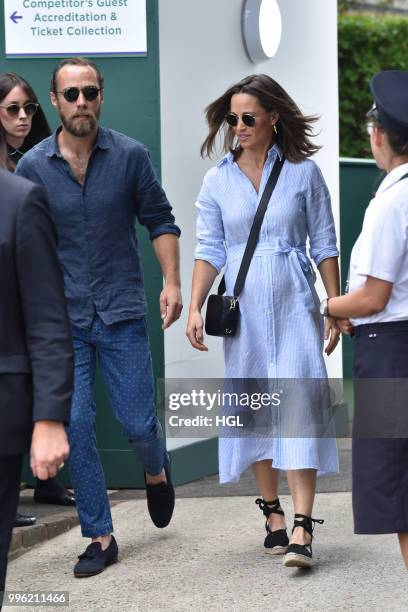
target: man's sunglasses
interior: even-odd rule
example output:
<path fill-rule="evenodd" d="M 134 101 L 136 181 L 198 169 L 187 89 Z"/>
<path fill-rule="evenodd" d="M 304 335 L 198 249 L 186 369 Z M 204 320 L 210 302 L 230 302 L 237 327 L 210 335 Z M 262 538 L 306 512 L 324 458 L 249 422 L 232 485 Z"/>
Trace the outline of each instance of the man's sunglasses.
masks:
<path fill-rule="evenodd" d="M 16 103 L 13 103 L 6 106 L 0 106 L 5 109 L 9 116 L 13 117 L 17 117 L 19 114 L 22 108 L 27 116 L 33 116 L 36 112 L 40 104 L 31 102 L 28 102 L 23 105 L 20 105 Z"/>
<path fill-rule="evenodd" d="M 71 103 L 76 102 L 81 92 L 86 100 L 90 102 L 96 100 L 101 90 L 95 86 L 86 86 L 82 88 L 72 87 L 67 88 L 62 91 L 56 93 L 62 94 L 64 96 L 65 100 Z"/>
<path fill-rule="evenodd" d="M 254 127 L 256 120 L 254 116 L 249 113 L 243 113 L 241 117 L 242 122 L 248 127 Z M 239 118 L 235 113 L 230 112 L 225 116 L 225 120 L 230 127 L 237 127 Z"/>

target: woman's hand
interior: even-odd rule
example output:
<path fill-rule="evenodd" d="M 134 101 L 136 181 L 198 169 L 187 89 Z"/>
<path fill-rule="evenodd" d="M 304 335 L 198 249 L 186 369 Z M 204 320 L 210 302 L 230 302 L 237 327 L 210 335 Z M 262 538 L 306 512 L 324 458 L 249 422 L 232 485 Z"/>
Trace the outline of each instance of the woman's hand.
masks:
<path fill-rule="evenodd" d="M 350 335 L 353 333 L 354 328 L 349 319 L 337 319 L 336 322 L 338 327 L 343 334 Z"/>
<path fill-rule="evenodd" d="M 325 317 L 324 322 L 324 336 L 325 340 L 329 340 L 329 341 L 325 349 L 325 353 L 329 356 L 333 352 L 337 345 L 340 339 L 340 330 L 337 324 L 336 320 L 330 317 Z"/>
<path fill-rule="evenodd" d="M 203 351 L 208 351 L 208 347 L 203 344 L 204 335 L 203 332 L 203 319 L 201 315 L 201 309 L 216 277 L 218 272 L 210 263 L 204 260 L 196 260 L 194 265 L 193 274 L 191 298 L 186 334 L 192 346 L 198 350 Z"/>
<path fill-rule="evenodd" d="M 208 347 L 203 343 L 204 336 L 203 331 L 203 319 L 201 313 L 198 311 L 190 311 L 187 326 L 186 334 L 192 346 L 198 350 L 203 351 L 208 351 Z"/>

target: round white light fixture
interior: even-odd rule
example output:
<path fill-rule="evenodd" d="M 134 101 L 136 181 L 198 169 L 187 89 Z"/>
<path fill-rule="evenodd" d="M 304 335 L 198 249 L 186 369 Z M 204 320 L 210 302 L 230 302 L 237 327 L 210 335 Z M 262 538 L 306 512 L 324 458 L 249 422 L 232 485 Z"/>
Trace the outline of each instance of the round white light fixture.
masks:
<path fill-rule="evenodd" d="M 242 17 L 242 28 L 244 41 L 247 53 L 252 62 L 257 63 L 267 60 L 274 56 L 278 50 L 281 39 L 282 31 L 282 22 L 280 10 L 277 0 L 245 0 Z"/>

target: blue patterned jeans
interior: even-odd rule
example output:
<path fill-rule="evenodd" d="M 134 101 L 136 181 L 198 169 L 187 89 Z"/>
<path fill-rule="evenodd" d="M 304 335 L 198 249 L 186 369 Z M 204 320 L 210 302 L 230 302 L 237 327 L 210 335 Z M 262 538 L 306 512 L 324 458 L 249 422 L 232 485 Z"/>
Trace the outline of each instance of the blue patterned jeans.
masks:
<path fill-rule="evenodd" d="M 112 408 L 137 457 L 147 472 L 153 475 L 159 474 L 168 460 L 162 429 L 155 412 L 154 389 L 149 342 L 145 318 L 123 321 L 108 326 L 96 315 L 89 330 L 72 326 L 72 331 L 75 356 L 75 384 L 69 428 L 70 456 L 69 462 L 71 478 L 75 493 L 83 537 L 96 537 L 113 531 L 112 521 L 104 474 L 96 442 L 96 406 L 93 400 L 96 360 L 97 356 Z"/>

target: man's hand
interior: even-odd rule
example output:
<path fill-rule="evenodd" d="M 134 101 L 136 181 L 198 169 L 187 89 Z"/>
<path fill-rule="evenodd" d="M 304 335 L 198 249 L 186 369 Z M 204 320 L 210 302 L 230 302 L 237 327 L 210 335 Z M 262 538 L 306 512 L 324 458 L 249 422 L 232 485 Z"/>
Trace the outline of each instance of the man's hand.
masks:
<path fill-rule="evenodd" d="M 42 480 L 55 477 L 58 471 L 68 457 L 69 453 L 69 447 L 67 438 L 63 423 L 55 421 L 44 420 L 35 422 L 32 437 L 30 453 L 30 465 L 34 476 Z"/>
<path fill-rule="evenodd" d="M 351 335 L 353 332 L 354 328 L 349 319 L 337 319 L 336 321 L 337 325 L 342 333 L 347 335 Z"/>
<path fill-rule="evenodd" d="M 164 279 L 164 288 L 160 295 L 160 311 L 163 322 L 162 329 L 165 330 L 180 317 L 182 309 L 182 300 L 180 286 L 179 259 L 179 250 L 178 237 L 172 233 L 162 234 L 153 240 L 153 246 L 161 267 Z"/>
<path fill-rule="evenodd" d="M 183 308 L 182 301 L 181 290 L 179 285 L 167 283 L 166 284 L 160 295 L 160 311 L 163 322 L 162 329 L 165 330 L 180 317 Z"/>

